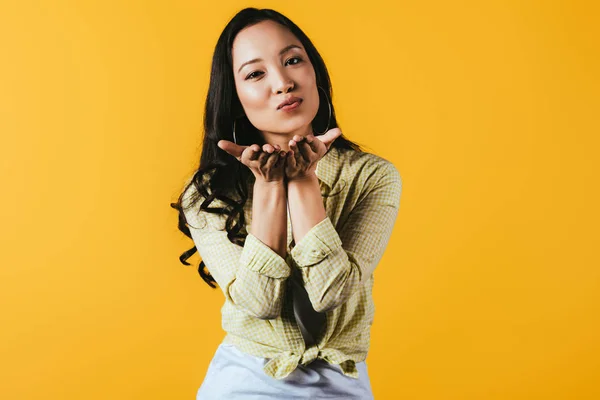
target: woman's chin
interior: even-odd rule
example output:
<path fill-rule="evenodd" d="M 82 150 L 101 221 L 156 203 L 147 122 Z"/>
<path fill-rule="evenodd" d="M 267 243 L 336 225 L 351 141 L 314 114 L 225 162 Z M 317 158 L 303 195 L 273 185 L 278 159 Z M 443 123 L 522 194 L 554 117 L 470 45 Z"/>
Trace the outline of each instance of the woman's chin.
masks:
<path fill-rule="evenodd" d="M 304 131 L 312 131 L 310 129 L 313 118 L 309 118 L 305 117 L 298 116 L 300 117 L 292 120 L 284 121 L 281 126 L 284 131 L 291 132 L 295 132 L 299 130 Z"/>

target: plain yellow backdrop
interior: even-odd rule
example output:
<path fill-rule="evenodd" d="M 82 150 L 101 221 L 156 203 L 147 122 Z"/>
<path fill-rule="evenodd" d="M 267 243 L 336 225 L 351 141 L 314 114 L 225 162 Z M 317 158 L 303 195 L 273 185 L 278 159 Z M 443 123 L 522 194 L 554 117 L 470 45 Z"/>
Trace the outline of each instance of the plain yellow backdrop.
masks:
<path fill-rule="evenodd" d="M 404 183 L 399 217 L 389 247 L 375 274 L 376 314 L 367 362 L 376 399 L 600 399 L 600 278 L 599 235 L 600 34 L 597 1 L 478 1 L 262 2 L 5 0 L 0 3 L 0 164 L 2 168 L 0 282 L 0 399 L 193 399 L 223 333 L 220 322 L 221 291 L 210 289 L 197 274 L 198 255 L 189 268 L 177 260 L 193 243 L 176 229 L 176 212 L 168 206 L 178 195 L 186 177 L 198 166 L 203 114 L 213 48 L 222 29 L 235 12 L 246 6 L 273 8 L 290 17 L 309 35 L 323 56 L 331 74 L 338 117 L 344 134 L 397 165 Z"/>

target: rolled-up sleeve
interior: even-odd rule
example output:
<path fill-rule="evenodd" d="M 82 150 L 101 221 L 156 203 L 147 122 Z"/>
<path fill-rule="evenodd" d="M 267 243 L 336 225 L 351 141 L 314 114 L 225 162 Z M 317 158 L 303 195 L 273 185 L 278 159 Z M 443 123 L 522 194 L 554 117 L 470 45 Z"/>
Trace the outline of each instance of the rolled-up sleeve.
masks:
<path fill-rule="evenodd" d="M 287 278 L 291 272 L 290 268 L 282 257 L 252 234 L 248 233 L 240 258 L 241 266 L 243 266 L 249 271 L 264 275 L 271 278 L 280 279 Z"/>
<path fill-rule="evenodd" d="M 342 305 L 372 274 L 384 253 L 392 233 L 399 209 L 402 183 L 399 173 L 393 164 L 386 163 L 375 183 L 364 185 L 367 192 L 353 209 L 337 231 L 328 216 L 312 228 L 297 244 L 292 250 L 290 255 L 295 265 L 300 269 L 305 288 L 316 311 L 325 312 Z"/>
<path fill-rule="evenodd" d="M 292 250 L 291 255 L 297 265 L 302 268 L 312 266 L 319 263 L 324 259 L 340 249 L 342 242 L 330 219 L 327 217 L 313 227 Z"/>
<path fill-rule="evenodd" d="M 226 216 L 204 212 L 197 213 L 202 200 L 196 203 L 194 207 L 184 208 L 184 212 L 190 232 L 196 248 L 206 267 L 224 293 L 226 300 L 243 309 L 250 314 L 261 319 L 274 319 L 280 315 L 286 280 L 290 276 L 291 270 L 285 259 L 253 235 L 248 233 L 243 247 L 229 241 L 224 225 Z"/>

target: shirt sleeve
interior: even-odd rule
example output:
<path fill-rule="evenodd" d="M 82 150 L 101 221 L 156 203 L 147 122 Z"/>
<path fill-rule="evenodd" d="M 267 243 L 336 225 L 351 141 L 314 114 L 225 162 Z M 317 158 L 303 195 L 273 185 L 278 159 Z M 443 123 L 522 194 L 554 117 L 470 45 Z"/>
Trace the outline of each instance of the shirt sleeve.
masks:
<path fill-rule="evenodd" d="M 392 162 L 387 164 L 377 182 L 369 188 L 365 197 L 356 205 L 340 228 L 339 234 L 328 217 L 313 227 L 298 243 L 291 251 L 291 257 L 301 272 L 305 287 L 314 308 L 317 312 L 326 312 L 343 304 L 370 277 L 383 255 L 391 236 L 399 208 L 402 183 L 400 175 Z"/>
<path fill-rule="evenodd" d="M 225 228 L 226 216 L 205 212 L 198 213 L 202 198 L 192 207 L 188 208 L 184 207 L 184 214 L 196 248 L 206 267 L 224 293 L 226 300 L 243 309 L 250 314 L 261 319 L 274 319 L 280 315 L 286 280 L 291 272 L 289 265 L 282 257 L 252 234 L 248 233 L 243 247 L 231 242 L 228 238 Z M 216 198 L 212 203 L 217 203 Z"/>

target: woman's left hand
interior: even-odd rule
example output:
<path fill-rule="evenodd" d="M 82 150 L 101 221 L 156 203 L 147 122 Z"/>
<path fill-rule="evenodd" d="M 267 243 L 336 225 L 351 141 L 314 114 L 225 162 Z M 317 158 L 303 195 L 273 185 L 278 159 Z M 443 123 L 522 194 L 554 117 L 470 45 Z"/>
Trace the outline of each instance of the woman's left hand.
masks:
<path fill-rule="evenodd" d="M 339 128 L 334 128 L 319 136 L 311 134 L 304 137 L 296 135 L 290 140 L 289 145 L 290 150 L 286 156 L 285 175 L 289 181 L 306 178 L 315 173 L 317 163 L 326 153 L 336 138 L 340 136 L 342 132 Z"/>

